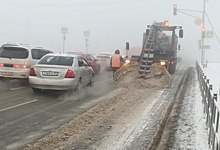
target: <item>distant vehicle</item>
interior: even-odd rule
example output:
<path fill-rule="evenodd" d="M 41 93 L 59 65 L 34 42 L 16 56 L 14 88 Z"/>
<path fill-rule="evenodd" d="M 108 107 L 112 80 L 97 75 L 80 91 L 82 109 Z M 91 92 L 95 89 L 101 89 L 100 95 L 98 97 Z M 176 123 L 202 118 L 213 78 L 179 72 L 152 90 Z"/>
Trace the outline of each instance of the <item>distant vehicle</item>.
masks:
<path fill-rule="evenodd" d="M 28 79 L 29 73 L 31 66 L 35 65 L 44 55 L 51 53 L 53 53 L 53 52 L 44 48 L 40 47 L 31 46 L 27 44 L 13 44 L 7 43 L 9 44 L 3 44 L 0 48 L 0 77 L 8 78 L 23 79 Z"/>
<path fill-rule="evenodd" d="M 39 62 L 30 69 L 29 80 L 30 85 L 35 93 L 39 93 L 42 89 L 59 90 L 75 90 L 78 92 L 80 92 L 83 86 L 86 85 L 93 86 L 94 84 L 94 74 L 95 74 L 93 70 L 86 60 L 81 56 L 80 55 L 62 54 L 47 54 L 39 60 Z"/>
<path fill-rule="evenodd" d="M 96 60 L 97 58 L 97 54 L 95 53 L 90 53 Z"/>
<path fill-rule="evenodd" d="M 103 52 L 97 55 L 97 59 L 99 60 L 100 64 L 104 66 L 105 68 L 105 70 L 112 70 L 111 66 L 110 65 L 110 61 L 113 54 L 114 53 L 107 52 Z"/>
<path fill-rule="evenodd" d="M 100 73 L 100 71 L 101 67 L 99 62 L 98 59 L 96 59 L 93 55 L 84 53 L 82 52 L 67 52 L 67 54 L 70 54 L 79 55 L 83 56 L 92 67 L 96 74 L 97 72 L 97 74 Z"/>
<path fill-rule="evenodd" d="M 140 60 L 140 54 L 136 53 L 137 54 L 132 54 L 131 57 L 131 61 L 139 62 Z"/>

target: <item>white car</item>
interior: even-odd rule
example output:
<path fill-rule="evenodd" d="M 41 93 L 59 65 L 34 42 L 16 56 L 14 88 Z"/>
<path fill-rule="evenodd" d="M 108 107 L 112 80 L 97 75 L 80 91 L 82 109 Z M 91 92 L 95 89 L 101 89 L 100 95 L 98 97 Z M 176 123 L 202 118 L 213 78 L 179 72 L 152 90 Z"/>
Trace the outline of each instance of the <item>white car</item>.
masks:
<path fill-rule="evenodd" d="M 100 65 L 104 67 L 102 68 L 105 68 L 105 70 L 112 70 L 111 66 L 110 65 L 110 61 L 113 54 L 114 53 L 108 52 L 104 52 L 100 53 L 100 54 L 96 56 L 99 61 Z"/>
<path fill-rule="evenodd" d="M 76 90 L 79 92 L 84 85 L 88 85 L 93 86 L 94 82 L 94 77 L 95 73 L 92 68 L 88 63 L 81 55 L 63 54 L 47 54 L 39 60 L 39 62 L 30 69 L 29 81 L 30 85 L 35 93 L 39 93 L 42 89 L 57 90 Z"/>
<path fill-rule="evenodd" d="M 29 73 L 31 66 L 35 65 L 43 56 L 49 53 L 53 53 L 53 52 L 44 48 L 40 47 L 31 46 L 27 44 L 13 44 L 7 43 L 9 44 L 3 44 L 0 48 L 0 77 L 8 78 L 23 79 L 28 79 Z"/>

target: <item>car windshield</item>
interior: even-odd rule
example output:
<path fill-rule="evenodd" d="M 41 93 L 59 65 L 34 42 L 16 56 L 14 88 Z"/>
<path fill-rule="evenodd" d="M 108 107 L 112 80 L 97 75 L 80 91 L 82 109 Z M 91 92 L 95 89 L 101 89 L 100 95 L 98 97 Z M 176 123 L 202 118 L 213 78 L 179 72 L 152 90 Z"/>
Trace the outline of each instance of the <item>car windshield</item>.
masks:
<path fill-rule="evenodd" d="M 24 59 L 28 58 L 28 50 L 23 48 L 15 47 L 1 47 L 0 50 L 0 57 L 8 58 L 12 59 L 10 58 L 20 59 Z"/>
<path fill-rule="evenodd" d="M 74 58 L 75 57 L 63 56 L 53 56 L 49 55 L 51 56 L 46 56 L 41 59 L 38 63 L 38 64 L 51 65 L 55 65 L 68 66 L 72 66 Z"/>

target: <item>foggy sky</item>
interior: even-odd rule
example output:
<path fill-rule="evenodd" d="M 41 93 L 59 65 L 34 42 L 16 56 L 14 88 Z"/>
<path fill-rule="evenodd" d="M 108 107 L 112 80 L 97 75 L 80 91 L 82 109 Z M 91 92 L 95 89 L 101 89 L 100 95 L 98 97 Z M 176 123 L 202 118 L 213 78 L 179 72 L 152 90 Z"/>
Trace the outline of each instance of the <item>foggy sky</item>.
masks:
<path fill-rule="evenodd" d="M 180 40 L 181 48 L 179 55 L 187 59 L 192 60 L 200 58 L 200 52 L 198 49 L 198 41 L 201 36 L 201 30 L 202 26 L 197 26 L 194 22 L 195 18 L 177 12 L 177 16 L 173 16 L 172 4 L 177 4 L 178 9 L 183 9 L 202 10 L 203 0 L 45 0 L 0 0 L 0 28 L 1 32 L 0 41 L 1 44 L 9 42 L 16 43 L 26 43 L 38 46 L 42 46 L 58 52 L 58 47 L 63 52 L 63 42 L 61 32 L 61 27 L 68 27 L 68 33 L 65 44 L 65 52 L 70 51 L 80 51 L 85 52 L 86 48 L 85 43 L 84 30 L 90 30 L 89 46 L 88 49 L 90 53 L 98 53 L 103 51 L 112 52 L 116 49 L 120 49 L 123 54 L 125 50 L 125 42 L 130 42 L 130 47 L 134 47 L 141 46 L 142 42 L 142 35 L 146 28 L 146 26 L 154 21 L 160 21 L 169 20 L 171 25 L 182 25 L 184 30 L 184 38 Z M 206 5 L 206 10 L 217 34 L 220 33 L 220 23 L 217 17 L 220 13 L 220 0 L 210 0 Z M 206 59 L 219 60 L 220 58 L 220 46 L 215 38 L 212 40 L 206 40 L 205 45 L 211 45 L 211 50 L 206 50 Z M 197 17 L 202 17 L 202 14 L 194 12 L 186 12 Z M 206 26 L 207 30 L 212 30 L 207 18 L 206 21 Z"/>

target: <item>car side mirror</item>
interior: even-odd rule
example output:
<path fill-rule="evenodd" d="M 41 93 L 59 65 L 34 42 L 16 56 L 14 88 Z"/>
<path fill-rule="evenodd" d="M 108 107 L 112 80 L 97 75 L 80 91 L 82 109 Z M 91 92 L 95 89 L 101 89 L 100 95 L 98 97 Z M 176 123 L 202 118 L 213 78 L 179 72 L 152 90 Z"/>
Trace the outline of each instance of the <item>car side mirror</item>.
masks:
<path fill-rule="evenodd" d="M 179 31 L 179 38 L 183 38 L 183 30 L 181 28 Z"/>

